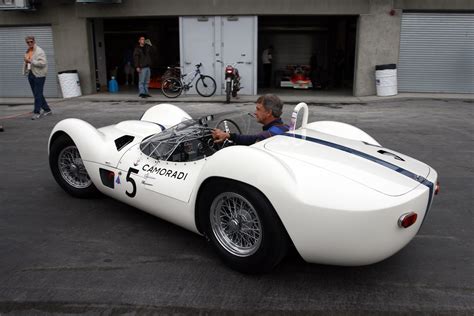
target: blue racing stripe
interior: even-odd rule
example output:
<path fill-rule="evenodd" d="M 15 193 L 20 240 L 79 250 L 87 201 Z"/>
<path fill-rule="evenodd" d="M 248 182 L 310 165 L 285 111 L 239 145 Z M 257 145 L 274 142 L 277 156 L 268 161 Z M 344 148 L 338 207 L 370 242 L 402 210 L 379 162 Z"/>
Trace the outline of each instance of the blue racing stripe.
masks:
<path fill-rule="evenodd" d="M 428 180 L 422 176 L 413 173 L 403 168 L 391 163 L 357 150 L 338 144 L 312 137 L 289 133 L 286 133 L 281 135 L 308 141 L 343 151 L 360 157 L 366 159 L 383 166 L 393 170 L 418 182 L 428 187 L 429 189 L 429 197 L 426 212 L 427 213 L 431 204 L 433 193 L 434 187 L 433 183 Z"/>

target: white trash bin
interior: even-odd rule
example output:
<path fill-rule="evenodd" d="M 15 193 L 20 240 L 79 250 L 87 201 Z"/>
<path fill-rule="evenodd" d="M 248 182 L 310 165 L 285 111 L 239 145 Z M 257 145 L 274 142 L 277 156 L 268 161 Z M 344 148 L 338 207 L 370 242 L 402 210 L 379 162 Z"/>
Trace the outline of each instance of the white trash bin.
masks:
<path fill-rule="evenodd" d="M 58 76 L 63 98 L 68 98 L 77 97 L 82 95 L 81 90 L 80 83 L 78 75 L 77 70 L 68 70 L 64 71 L 58 72 Z"/>
<path fill-rule="evenodd" d="M 377 96 L 392 96 L 398 94 L 397 79 L 397 73 L 396 64 L 386 64 L 384 65 L 377 65 L 375 75 Z"/>

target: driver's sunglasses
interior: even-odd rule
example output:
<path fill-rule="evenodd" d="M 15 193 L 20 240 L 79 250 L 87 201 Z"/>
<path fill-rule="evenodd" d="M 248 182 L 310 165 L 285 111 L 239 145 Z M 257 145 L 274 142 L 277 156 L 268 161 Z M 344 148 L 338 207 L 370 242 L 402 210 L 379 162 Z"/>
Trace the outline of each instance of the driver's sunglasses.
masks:
<path fill-rule="evenodd" d="M 26 41 L 26 43 L 34 43 L 34 41 L 33 40 L 30 40 Z"/>

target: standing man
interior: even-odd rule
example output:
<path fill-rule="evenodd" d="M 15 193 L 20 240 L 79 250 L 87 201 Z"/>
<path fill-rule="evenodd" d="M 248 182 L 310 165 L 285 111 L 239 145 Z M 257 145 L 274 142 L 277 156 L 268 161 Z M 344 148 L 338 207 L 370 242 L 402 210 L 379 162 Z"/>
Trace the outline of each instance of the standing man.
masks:
<path fill-rule="evenodd" d="M 148 90 L 150 79 L 151 72 L 150 68 L 151 62 L 151 55 L 152 45 L 149 39 L 145 40 L 145 36 L 140 36 L 138 42 L 138 44 L 135 49 L 133 54 L 134 60 L 134 64 L 139 75 L 138 85 L 139 89 L 139 97 L 144 98 L 151 97 Z"/>
<path fill-rule="evenodd" d="M 273 46 L 268 46 L 262 53 L 263 74 L 264 76 L 264 87 L 267 88 L 271 87 L 272 67 L 272 60 Z"/>
<path fill-rule="evenodd" d="M 283 134 L 289 131 L 289 126 L 283 123 L 282 119 L 280 117 L 282 113 L 283 103 L 276 95 L 268 94 L 258 97 L 256 105 L 255 115 L 257 122 L 263 125 L 262 132 L 252 135 L 244 135 L 228 133 L 219 129 L 215 129 L 211 132 L 215 143 L 221 143 L 227 140 L 231 140 L 238 145 L 251 145 L 257 142 L 273 136 Z"/>
<path fill-rule="evenodd" d="M 44 116 L 47 116 L 53 114 L 45 99 L 43 93 L 46 76 L 48 69 L 46 55 L 43 49 L 36 45 L 34 36 L 28 36 L 24 38 L 28 47 L 24 57 L 23 74 L 27 76 L 32 91 L 34 96 L 34 107 L 32 120 L 36 120 Z M 43 111 L 41 114 L 41 108 Z"/>

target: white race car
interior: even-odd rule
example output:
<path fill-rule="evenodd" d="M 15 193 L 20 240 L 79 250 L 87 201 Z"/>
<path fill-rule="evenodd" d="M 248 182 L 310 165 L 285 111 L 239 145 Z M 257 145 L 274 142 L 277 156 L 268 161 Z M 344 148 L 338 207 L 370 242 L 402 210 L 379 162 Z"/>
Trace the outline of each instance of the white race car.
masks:
<path fill-rule="evenodd" d="M 98 129 L 79 119 L 66 119 L 58 123 L 51 133 L 48 146 L 50 167 L 56 180 L 64 190 L 76 197 L 90 197 L 100 192 L 197 233 L 204 235 L 219 255 L 229 266 L 242 272 L 253 273 L 268 271 L 280 262 L 292 244 L 304 260 L 314 263 L 351 266 L 372 264 L 395 254 L 412 240 L 422 225 L 438 188 L 436 171 L 427 165 L 405 155 L 383 147 L 362 130 L 344 123 L 325 121 L 308 123 L 308 110 L 306 104 L 300 103 L 293 112 L 292 121 L 293 128 L 288 133 L 272 137 L 250 146 L 232 146 L 228 143 L 216 147 L 210 133 L 213 127 L 239 132 L 239 128 L 233 120 L 226 119 L 220 120 L 215 115 L 194 119 L 177 107 L 169 104 L 160 104 L 149 108 L 139 120 L 131 120 Z M 300 109 L 304 110 L 301 128 L 293 129 Z"/>

